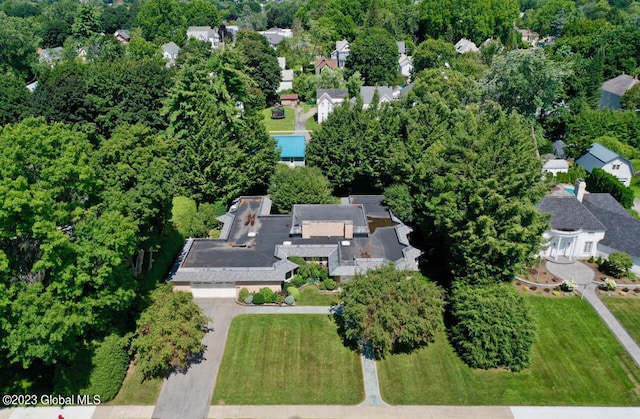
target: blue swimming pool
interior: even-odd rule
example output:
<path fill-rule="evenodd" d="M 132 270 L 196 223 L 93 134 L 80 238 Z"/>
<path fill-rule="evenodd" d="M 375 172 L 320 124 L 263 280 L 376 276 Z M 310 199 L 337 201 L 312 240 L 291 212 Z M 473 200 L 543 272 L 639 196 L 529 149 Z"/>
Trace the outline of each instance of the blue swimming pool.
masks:
<path fill-rule="evenodd" d="M 565 191 L 566 190 L 572 194 L 575 195 L 575 189 L 573 188 L 569 188 L 565 187 Z"/>

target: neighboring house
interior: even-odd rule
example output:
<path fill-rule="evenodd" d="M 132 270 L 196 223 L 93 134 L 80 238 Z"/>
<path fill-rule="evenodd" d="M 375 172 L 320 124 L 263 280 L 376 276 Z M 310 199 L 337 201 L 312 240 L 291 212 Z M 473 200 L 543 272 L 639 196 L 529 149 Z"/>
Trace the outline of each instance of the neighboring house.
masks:
<path fill-rule="evenodd" d="M 363 195 L 343 198 L 340 204 L 318 205 L 294 205 L 291 215 L 271 215 L 271 200 L 261 196 L 240 197 L 227 213 L 218 219 L 224 223 L 219 239 L 188 239 L 168 278 L 176 290 L 191 291 L 195 297 L 218 297 L 235 298 L 240 289 L 245 287 L 252 291 L 257 291 L 264 286 L 278 291 L 294 274 L 299 265 L 288 260 L 291 255 L 317 261 L 328 268 L 329 275 L 340 282 L 346 282 L 355 275 L 391 262 L 399 269 L 418 270 L 417 259 L 422 253 L 409 244 L 408 236 L 412 230 L 393 215 L 382 203 L 382 196 Z"/>
<path fill-rule="evenodd" d="M 585 182 L 577 182 L 575 187 L 576 195 L 559 186 L 555 187 L 537 206 L 541 213 L 551 213 L 551 228 L 543 234 L 544 240 L 544 246 L 541 255 L 550 260 L 564 262 L 574 261 L 578 258 L 588 258 L 597 255 L 598 244 L 605 236 L 607 229 L 600 220 L 589 211 L 582 201 L 585 196 Z"/>
<path fill-rule="evenodd" d="M 603 240 L 598 243 L 598 254 L 605 257 L 614 252 L 624 252 L 630 255 L 634 262 L 633 271 L 640 274 L 640 220 L 637 220 L 608 193 L 593 193 L 584 195 L 583 203 L 588 210 L 606 227 L 606 234 Z"/>
<path fill-rule="evenodd" d="M 621 104 L 620 100 L 624 93 L 640 82 L 637 78 L 626 74 L 621 75 L 616 77 L 603 83 L 601 89 L 601 96 L 599 104 L 599 107 L 603 109 L 621 109 Z"/>
<path fill-rule="evenodd" d="M 162 45 L 163 54 L 163 58 L 167 61 L 167 67 L 171 67 L 175 65 L 176 61 L 180 51 L 178 45 L 173 42 L 169 42 Z"/>
<path fill-rule="evenodd" d="M 405 55 L 401 55 L 398 61 L 398 71 L 405 77 L 410 78 L 412 75 L 413 69 L 414 67 L 412 63 L 412 58 L 413 57 Z"/>
<path fill-rule="evenodd" d="M 348 89 L 316 89 L 316 102 L 318 110 L 317 122 L 320 124 L 324 122 L 333 111 L 335 107 L 344 102 L 348 95 Z"/>
<path fill-rule="evenodd" d="M 592 172 L 594 168 L 599 168 L 619 179 L 621 183 L 628 187 L 635 172 L 630 161 L 609 149 L 598 143 L 593 143 L 586 153 L 576 160 L 576 164 L 584 168 L 588 173 Z"/>
<path fill-rule="evenodd" d="M 268 40 L 269 44 L 272 48 L 276 49 L 279 44 L 286 38 L 292 38 L 293 36 L 291 29 L 272 28 L 264 31 L 257 32 L 264 36 Z"/>
<path fill-rule="evenodd" d="M 281 150 L 280 154 L 279 163 L 287 164 L 292 168 L 298 166 L 305 166 L 305 162 L 306 140 L 305 136 L 286 136 L 274 135 L 273 138 L 276 139 L 277 144 L 277 148 Z"/>
<path fill-rule="evenodd" d="M 336 46 L 335 50 L 331 54 L 331 59 L 336 60 L 340 69 L 345 67 L 346 60 L 350 53 L 350 46 L 349 42 L 345 39 L 341 41 L 336 41 Z"/>
<path fill-rule="evenodd" d="M 285 70 L 286 68 L 286 57 L 277 57 L 278 64 L 281 70 Z"/>
<path fill-rule="evenodd" d="M 295 106 L 300 103 L 299 102 L 299 94 L 289 93 L 287 94 L 281 94 L 280 97 L 280 104 L 283 106 Z"/>
<path fill-rule="evenodd" d="M 546 46 L 551 46 L 555 44 L 557 40 L 557 37 L 553 36 L 548 36 L 546 37 L 538 40 L 536 44 L 536 46 L 542 48 Z"/>
<path fill-rule="evenodd" d="M 396 41 L 396 43 L 398 50 L 398 56 L 400 57 L 408 54 L 408 51 L 405 45 L 405 42 L 403 41 Z"/>
<path fill-rule="evenodd" d="M 32 93 L 37 89 L 38 85 L 38 81 L 35 81 L 31 83 L 26 85 L 26 88 Z"/>
<path fill-rule="evenodd" d="M 378 107 L 384 103 L 388 103 L 396 99 L 398 95 L 394 93 L 394 89 L 388 86 L 362 86 L 360 89 L 360 96 L 362 100 L 363 104 L 363 108 L 366 109 L 371 105 L 375 92 L 377 91 L 379 96 L 378 103 Z M 355 103 L 355 97 L 351 100 Z"/>
<path fill-rule="evenodd" d="M 114 36 L 120 43 L 125 44 L 129 43 L 131 39 L 129 30 L 125 29 L 118 29 L 114 34 Z"/>
<path fill-rule="evenodd" d="M 552 146 L 553 146 L 555 156 L 561 159 L 565 158 L 565 154 L 566 155 L 564 150 L 567 145 L 564 141 L 560 140 L 556 140 L 558 141 L 553 142 Z"/>
<path fill-rule="evenodd" d="M 465 38 L 461 38 L 454 46 L 457 53 L 464 54 L 470 52 L 478 52 L 479 50 L 474 42 L 471 41 Z"/>
<path fill-rule="evenodd" d="M 37 52 L 39 56 L 39 62 L 49 64 L 53 66 L 55 62 L 62 59 L 63 47 L 57 47 L 50 49 L 38 49 Z"/>
<path fill-rule="evenodd" d="M 282 69 L 281 72 L 281 81 L 277 90 L 277 92 L 280 92 L 285 90 L 289 90 L 293 89 L 294 71 L 295 70 L 290 70 Z"/>
<path fill-rule="evenodd" d="M 334 69 L 338 68 L 338 64 L 337 60 L 333 59 L 327 59 L 326 57 L 322 56 L 321 57 L 313 61 L 315 75 L 319 75 L 325 68 Z"/>
<path fill-rule="evenodd" d="M 555 176 L 558 173 L 567 173 L 569 168 L 567 161 L 563 159 L 551 159 L 546 161 L 542 168 L 542 173 L 547 173 L 551 174 Z"/>
<path fill-rule="evenodd" d="M 203 42 L 209 42 L 212 49 L 217 49 L 220 45 L 220 37 L 217 28 L 212 28 L 209 26 L 190 26 L 187 30 L 187 39 L 193 38 Z"/>
<path fill-rule="evenodd" d="M 536 46 L 538 42 L 539 38 L 539 34 L 537 32 L 527 29 L 518 29 L 519 34 L 520 32 L 522 42 L 527 44 L 531 46 Z"/>

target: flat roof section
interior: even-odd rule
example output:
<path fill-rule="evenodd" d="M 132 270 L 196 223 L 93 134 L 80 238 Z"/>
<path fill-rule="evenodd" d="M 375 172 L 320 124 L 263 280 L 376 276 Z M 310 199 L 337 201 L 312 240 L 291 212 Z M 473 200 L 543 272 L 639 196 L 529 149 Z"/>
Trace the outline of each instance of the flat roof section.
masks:
<path fill-rule="evenodd" d="M 389 211 L 383 203 L 383 195 L 350 195 L 349 199 L 352 204 L 358 204 L 363 205 L 367 217 L 378 218 L 389 218 L 390 216 Z"/>
<path fill-rule="evenodd" d="M 296 204 L 293 208 L 293 220 L 294 224 L 302 224 L 303 221 L 352 221 L 355 227 L 363 227 L 367 226 L 367 222 L 362 205 L 347 205 L 329 204 L 325 205 L 319 204 L 308 204 L 304 205 Z"/>

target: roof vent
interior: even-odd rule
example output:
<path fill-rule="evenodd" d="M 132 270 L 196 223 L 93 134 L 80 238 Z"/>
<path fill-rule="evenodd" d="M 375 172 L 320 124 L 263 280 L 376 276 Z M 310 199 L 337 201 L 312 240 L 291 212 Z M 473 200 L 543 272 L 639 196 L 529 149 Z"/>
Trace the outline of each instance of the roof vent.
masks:
<path fill-rule="evenodd" d="M 290 241 L 284 241 L 283 244 L 285 246 L 291 246 L 292 244 L 292 242 Z"/>
<path fill-rule="evenodd" d="M 249 232 L 248 235 L 248 237 L 256 237 L 257 233 L 255 232 Z"/>
<path fill-rule="evenodd" d="M 350 241 L 346 240 L 342 241 L 341 240 L 341 245 L 344 246 L 350 246 Z"/>

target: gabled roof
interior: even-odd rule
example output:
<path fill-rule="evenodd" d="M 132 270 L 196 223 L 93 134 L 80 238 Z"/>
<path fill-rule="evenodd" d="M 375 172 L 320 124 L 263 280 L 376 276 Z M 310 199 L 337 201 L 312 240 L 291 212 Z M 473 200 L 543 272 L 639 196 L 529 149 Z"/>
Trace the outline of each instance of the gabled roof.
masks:
<path fill-rule="evenodd" d="M 638 79 L 626 74 L 621 75 L 616 77 L 603 83 L 601 90 L 614 94 L 621 97 L 623 96 L 625 92 L 640 82 Z"/>
<path fill-rule="evenodd" d="M 120 36 L 123 39 L 128 41 L 129 39 L 130 41 L 130 31 L 126 29 L 118 29 L 114 34 L 115 38 L 116 37 Z"/>
<path fill-rule="evenodd" d="M 371 104 L 375 91 L 377 90 L 379 95 L 380 101 L 386 96 L 389 102 L 394 99 L 393 94 L 393 89 L 388 86 L 362 86 L 360 89 L 360 95 L 365 106 Z"/>
<path fill-rule="evenodd" d="M 552 159 L 545 162 L 545 163 L 542 168 L 543 171 L 548 170 L 568 170 L 569 167 L 567 161 L 563 159 Z"/>
<path fill-rule="evenodd" d="M 281 148 L 280 157 L 284 159 L 289 158 L 305 158 L 306 140 L 305 136 L 273 136 L 276 140 L 277 144 L 277 148 Z"/>
<path fill-rule="evenodd" d="M 349 51 L 349 46 L 350 46 L 349 42 L 345 39 L 341 40 L 343 41 L 336 41 L 336 51 L 339 52 L 345 52 Z"/>
<path fill-rule="evenodd" d="M 324 66 L 334 69 L 338 67 L 338 63 L 337 60 L 332 59 L 328 59 L 324 56 L 314 60 L 313 65 L 314 63 L 314 69 L 320 69 L 326 67 Z"/>
<path fill-rule="evenodd" d="M 640 221 L 634 218 L 608 193 L 593 193 L 589 194 L 585 194 L 583 200 L 585 206 L 605 225 L 607 232 L 601 243 L 616 250 L 625 252 L 634 257 L 640 257 Z"/>
<path fill-rule="evenodd" d="M 339 99 L 343 99 L 347 97 L 349 93 L 347 89 L 316 89 L 316 96 L 318 102 L 323 97 L 321 96 L 326 96 L 327 99 L 332 100 Z"/>
<path fill-rule="evenodd" d="M 470 52 L 475 52 L 479 51 L 475 43 L 465 38 L 462 38 L 456 43 L 454 47 L 457 52 L 462 54 Z"/>
<path fill-rule="evenodd" d="M 543 213 L 548 213 L 552 214 L 551 223 L 551 228 L 558 230 L 575 230 L 580 229 L 592 231 L 606 231 L 605 226 L 571 193 L 560 187 L 555 187 L 536 207 Z"/>
<path fill-rule="evenodd" d="M 180 49 L 177 44 L 173 42 L 169 42 L 162 45 L 162 49 L 169 54 L 173 55 L 177 55 L 179 53 Z"/>
<path fill-rule="evenodd" d="M 564 141 L 560 140 L 558 140 L 553 143 L 554 152 L 557 157 L 564 158 L 565 154 L 564 149 L 567 145 Z"/>
<path fill-rule="evenodd" d="M 405 43 L 404 41 L 397 41 L 396 43 L 398 50 L 399 55 L 401 55 L 406 54 L 406 50 Z"/>
<path fill-rule="evenodd" d="M 633 175 L 634 171 L 633 166 L 630 161 L 597 142 L 592 144 L 585 154 L 583 154 L 580 158 L 576 160 L 576 163 L 582 167 L 590 174 L 594 168 L 601 168 L 610 162 L 617 159 L 629 166 L 630 171 Z"/>

